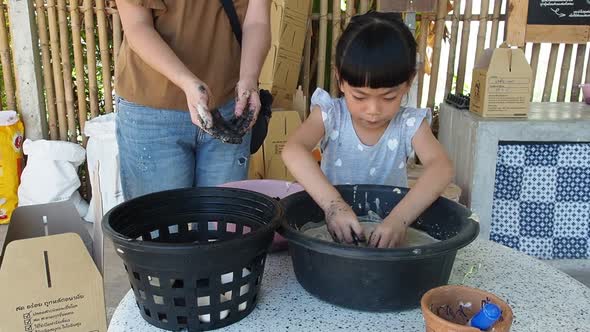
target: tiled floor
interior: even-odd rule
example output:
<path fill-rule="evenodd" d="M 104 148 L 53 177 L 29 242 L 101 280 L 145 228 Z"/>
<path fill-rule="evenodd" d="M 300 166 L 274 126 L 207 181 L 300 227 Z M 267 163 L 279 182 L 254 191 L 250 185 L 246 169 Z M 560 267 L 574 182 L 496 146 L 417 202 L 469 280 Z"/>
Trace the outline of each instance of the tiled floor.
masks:
<path fill-rule="evenodd" d="M 121 260 L 116 254 L 113 246 L 111 242 L 107 240 L 105 244 L 105 290 L 107 313 L 109 319 L 120 301 L 130 288 Z M 560 261 L 547 261 L 547 263 L 569 274 L 590 288 L 590 260 L 562 260 Z M 7 229 L 6 225 L 0 225 L 0 247 L 2 247 Z M 91 227 L 91 223 L 87 226 Z"/>

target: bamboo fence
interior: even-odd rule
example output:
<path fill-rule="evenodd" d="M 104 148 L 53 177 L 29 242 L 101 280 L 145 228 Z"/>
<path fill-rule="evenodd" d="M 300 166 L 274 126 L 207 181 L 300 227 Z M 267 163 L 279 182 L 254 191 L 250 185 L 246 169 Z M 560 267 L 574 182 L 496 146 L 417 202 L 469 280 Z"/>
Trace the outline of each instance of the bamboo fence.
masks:
<path fill-rule="evenodd" d="M 113 111 L 114 77 L 118 69 L 116 59 L 124 36 L 120 19 L 113 0 L 34 0 L 47 118 L 50 140 L 63 140 L 85 144 L 84 127 L 86 121 L 99 115 Z M 469 91 L 471 73 L 476 59 L 488 47 L 496 47 L 505 39 L 505 22 L 506 0 L 463 0 L 446 1 L 440 0 L 432 13 L 417 13 L 419 65 L 417 79 L 417 99 L 420 106 L 436 107 L 447 93 L 463 93 Z M 335 44 L 352 16 L 375 8 L 377 1 L 363 0 L 347 0 L 345 9 L 339 1 L 314 0 L 316 10 L 308 27 L 303 58 L 300 82 L 307 97 L 317 86 L 338 94 L 334 65 Z M 534 92 L 532 97 L 534 101 L 580 101 L 581 95 L 578 84 L 590 81 L 590 62 L 587 45 L 536 44 L 527 45 L 527 56 L 533 70 Z M 0 15 L 0 57 L 2 68 L 2 104 L 3 109 L 16 109 L 14 69 L 12 62 L 6 0 L 0 0 L 0 9 L 4 15 Z M 539 63 L 548 63 L 541 69 Z"/>

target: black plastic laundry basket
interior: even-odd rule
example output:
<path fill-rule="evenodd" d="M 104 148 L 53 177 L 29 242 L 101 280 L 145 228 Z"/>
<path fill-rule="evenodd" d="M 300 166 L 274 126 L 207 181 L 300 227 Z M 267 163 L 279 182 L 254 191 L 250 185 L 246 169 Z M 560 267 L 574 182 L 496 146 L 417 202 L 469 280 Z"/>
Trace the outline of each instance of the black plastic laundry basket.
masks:
<path fill-rule="evenodd" d="M 255 308 L 263 274 L 266 255 L 271 244 L 274 232 L 283 216 L 282 210 L 277 201 L 267 196 L 246 190 L 227 188 L 189 188 L 149 194 L 120 204 L 105 215 L 103 224 L 104 232 L 113 240 L 117 253 L 123 260 L 142 317 L 151 324 L 160 328 L 175 331 L 181 330 L 200 331 L 221 328 L 243 319 Z"/>

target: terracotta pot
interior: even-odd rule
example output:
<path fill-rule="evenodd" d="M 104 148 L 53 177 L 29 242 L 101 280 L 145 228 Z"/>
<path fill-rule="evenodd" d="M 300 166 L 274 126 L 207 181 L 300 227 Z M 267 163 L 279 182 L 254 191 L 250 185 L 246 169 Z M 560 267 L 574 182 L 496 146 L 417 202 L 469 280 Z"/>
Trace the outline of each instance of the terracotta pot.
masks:
<path fill-rule="evenodd" d="M 477 289 L 464 286 L 454 285 L 448 285 L 429 290 L 421 299 L 421 309 L 425 320 L 427 332 L 478 332 L 481 330 L 466 325 L 469 320 L 482 308 L 483 304 L 491 302 L 499 306 L 502 311 L 502 315 L 500 319 L 489 331 L 494 332 L 506 332 L 510 330 L 513 318 L 513 314 L 511 308 L 502 300 L 493 294 Z"/>

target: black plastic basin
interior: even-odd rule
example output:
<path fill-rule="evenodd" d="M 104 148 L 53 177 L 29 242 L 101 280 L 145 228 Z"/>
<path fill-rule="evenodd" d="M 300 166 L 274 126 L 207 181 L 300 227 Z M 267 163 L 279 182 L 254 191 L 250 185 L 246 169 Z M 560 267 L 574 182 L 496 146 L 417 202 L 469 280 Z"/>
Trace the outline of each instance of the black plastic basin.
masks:
<path fill-rule="evenodd" d="M 472 214 L 470 210 L 459 204 L 444 198 L 439 198 L 411 226 L 426 232 L 431 236 L 442 241 L 430 245 L 405 248 L 384 249 L 353 247 L 348 245 L 328 242 L 303 235 L 298 229 L 310 221 L 317 222 L 324 219 L 324 213 L 306 192 L 300 192 L 281 200 L 285 214 L 280 232 L 289 242 L 289 247 L 297 280 L 310 293 L 323 300 L 339 306 L 366 311 L 397 311 L 418 307 L 421 296 L 430 289 L 446 284 L 450 275 L 457 251 L 471 242 L 478 236 L 479 224 L 471 218 Z M 350 204 L 357 215 L 366 215 L 370 209 L 385 217 L 404 196 L 409 189 L 386 186 L 368 185 L 348 185 L 336 187 L 346 201 Z"/>

